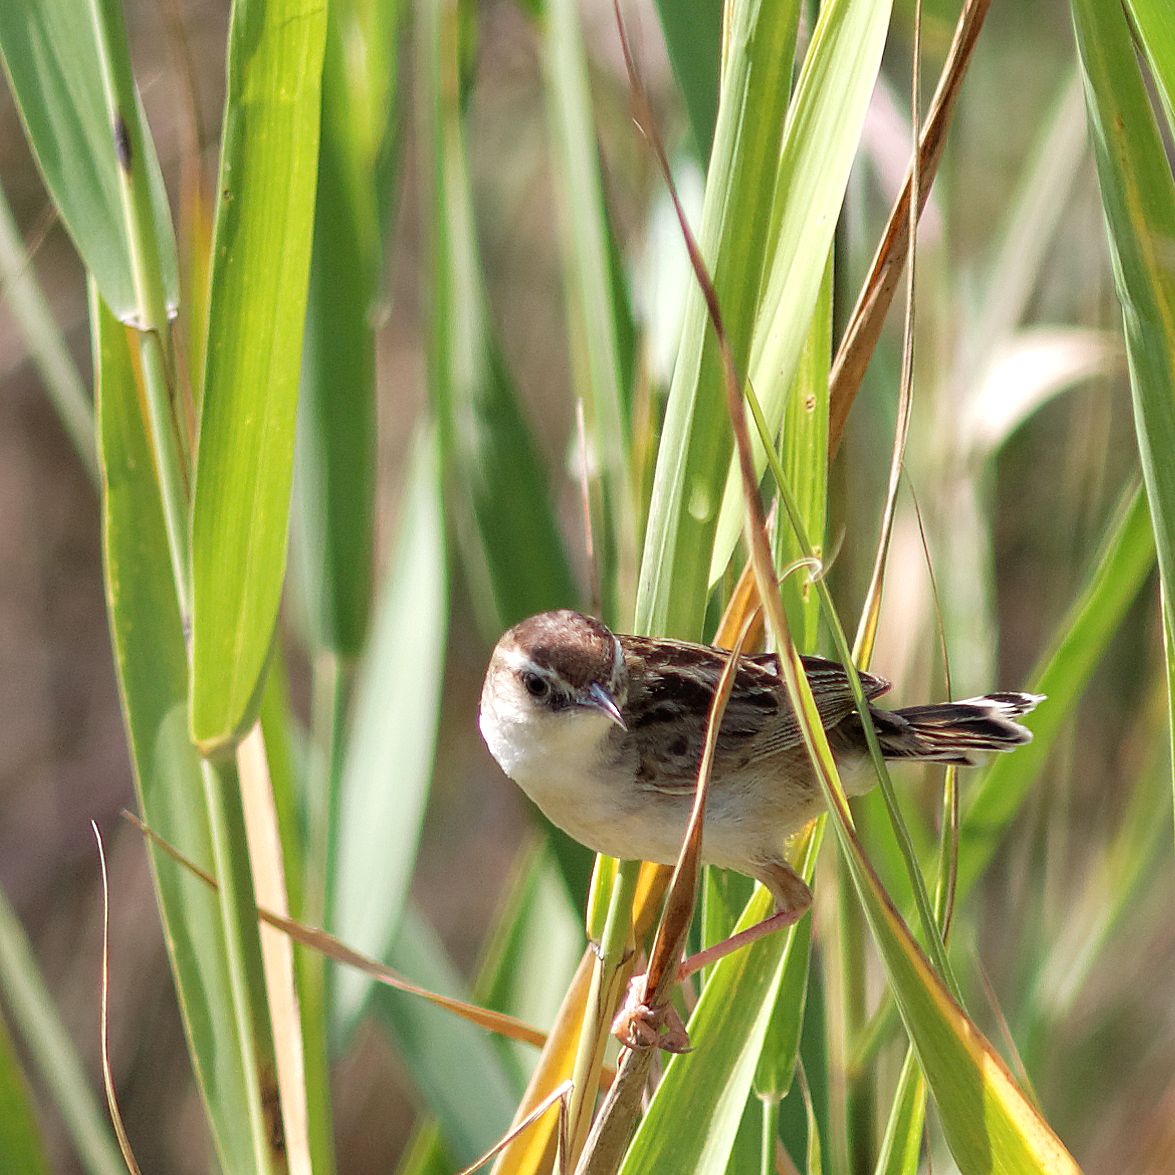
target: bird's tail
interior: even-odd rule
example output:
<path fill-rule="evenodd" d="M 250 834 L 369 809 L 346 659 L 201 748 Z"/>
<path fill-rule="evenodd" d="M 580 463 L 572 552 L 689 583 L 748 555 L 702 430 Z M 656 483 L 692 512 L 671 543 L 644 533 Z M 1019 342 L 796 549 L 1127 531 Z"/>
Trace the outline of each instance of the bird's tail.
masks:
<path fill-rule="evenodd" d="M 932 761 L 976 766 L 984 752 L 1009 751 L 1032 740 L 1032 732 L 1016 720 L 1036 707 L 1044 696 L 1017 692 L 1000 692 L 956 702 L 913 707 L 892 711 L 872 710 L 881 748 L 886 758 Z"/>

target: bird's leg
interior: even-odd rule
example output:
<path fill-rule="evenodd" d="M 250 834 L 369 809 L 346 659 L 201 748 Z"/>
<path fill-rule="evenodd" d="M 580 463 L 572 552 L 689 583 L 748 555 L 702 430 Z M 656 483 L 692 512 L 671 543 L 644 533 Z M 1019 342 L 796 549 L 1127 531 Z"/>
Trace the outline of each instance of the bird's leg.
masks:
<path fill-rule="evenodd" d="M 812 899 L 811 891 L 802 879 L 785 861 L 773 861 L 761 864 L 753 875 L 769 889 L 775 899 L 776 913 L 736 934 L 683 960 L 677 977 L 681 980 L 764 937 L 769 934 L 795 924 L 809 909 Z"/>
<path fill-rule="evenodd" d="M 808 911 L 812 900 L 811 890 L 786 862 L 778 860 L 759 863 L 753 875 L 766 886 L 774 897 L 777 912 L 764 920 L 684 960 L 679 968 L 676 980 L 681 981 L 705 967 L 771 933 L 794 924 Z M 612 1026 L 613 1033 L 626 1047 L 641 1049 L 657 1047 L 669 1052 L 685 1052 L 691 1047 L 685 1026 L 673 1005 L 667 1001 L 656 1008 L 647 1003 L 646 974 L 641 973 L 630 979 L 625 998 Z"/>

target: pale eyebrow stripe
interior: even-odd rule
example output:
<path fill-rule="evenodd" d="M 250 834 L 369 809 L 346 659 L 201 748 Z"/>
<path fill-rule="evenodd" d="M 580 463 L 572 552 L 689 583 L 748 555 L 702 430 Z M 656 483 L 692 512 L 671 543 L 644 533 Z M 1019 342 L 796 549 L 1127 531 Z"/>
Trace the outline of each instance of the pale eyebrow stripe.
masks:
<path fill-rule="evenodd" d="M 509 668 L 519 671 L 526 670 L 536 672 L 547 677 L 553 677 L 557 676 L 553 670 L 536 662 L 518 649 L 505 649 L 500 653 Z"/>

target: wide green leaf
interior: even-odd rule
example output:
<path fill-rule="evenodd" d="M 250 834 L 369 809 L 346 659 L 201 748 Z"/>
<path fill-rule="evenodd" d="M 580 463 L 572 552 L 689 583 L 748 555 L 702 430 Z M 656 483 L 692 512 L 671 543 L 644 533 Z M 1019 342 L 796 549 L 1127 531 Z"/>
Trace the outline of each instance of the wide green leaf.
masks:
<path fill-rule="evenodd" d="M 657 7 L 669 57 L 689 118 L 698 157 L 704 159 L 711 155 L 719 102 L 723 9 L 722 0 L 658 0 Z"/>
<path fill-rule="evenodd" d="M 913 1051 L 908 1049 L 899 1079 L 875 1168 L 876 1175 L 916 1175 L 924 1130 L 926 1093 L 925 1082 Z"/>
<path fill-rule="evenodd" d="M 625 1156 L 620 1175 L 666 1172 L 724 1172 L 751 1090 L 759 1055 L 767 1034 L 787 954 L 798 936 L 791 931 L 772 935 L 719 961 L 705 987 L 688 1025 L 693 1051 L 673 1057 Z M 771 914 L 771 896 L 759 886 L 738 924 L 740 930 Z"/>
<path fill-rule="evenodd" d="M 444 1011 L 391 988 L 379 986 L 372 1005 L 391 1038 L 413 1084 L 437 1118 L 448 1154 L 464 1166 L 487 1151 L 507 1131 L 520 1091 L 514 1066 L 505 1062 L 486 1032 Z M 387 957 L 390 964 L 430 990 L 463 997 L 462 982 L 431 927 L 417 910 L 406 908 Z"/>
<path fill-rule="evenodd" d="M 422 142 L 432 145 L 432 159 L 424 205 L 431 209 L 431 287 L 427 296 L 430 394 L 439 429 L 447 497 L 472 602 L 485 636 L 495 640 L 501 629 L 531 613 L 573 604 L 578 597 L 551 508 L 547 480 L 529 428 L 489 325 L 466 153 L 460 80 L 461 24 L 456 4 L 430 0 L 419 9 Z"/>
<path fill-rule="evenodd" d="M 237 0 L 233 12 L 211 287 L 209 338 L 199 439 L 192 526 L 193 614 L 191 728 L 195 741 L 208 753 L 231 745 L 255 719 L 261 680 L 272 638 L 284 575 L 297 398 L 316 185 L 321 72 L 326 23 L 325 6 L 307 8 L 293 0 Z"/>
<path fill-rule="evenodd" d="M 124 320 L 131 320 L 139 309 L 123 201 L 115 130 L 108 115 L 98 38 L 87 7 L 72 0 L 6 0 L 0 7 L 0 53 L 32 150 L 57 211 L 108 305 Z M 142 145 L 143 158 L 129 163 L 146 168 L 150 198 L 150 212 L 165 298 L 173 308 L 178 300 L 176 251 L 164 183 L 139 101 L 120 112 L 127 129 L 116 138 L 129 142 L 131 130 Z"/>
<path fill-rule="evenodd" d="M 789 109 L 780 159 L 773 187 L 775 197 L 768 241 L 770 247 L 747 372 L 773 435 L 780 426 L 828 260 L 837 221 L 879 69 L 889 21 L 890 3 L 873 0 L 837 0 L 822 7 Z M 730 457 L 709 573 L 712 582 L 725 570 L 739 533 L 742 514 L 742 487 Z M 758 470 L 765 467 L 765 457 L 756 437 L 753 442 Z"/>
<path fill-rule="evenodd" d="M 375 336 L 383 252 L 381 205 L 378 168 L 391 140 L 399 4 L 332 3 L 324 58 L 322 128 L 299 414 L 296 478 L 297 527 L 309 622 L 314 643 L 348 657 L 359 653 L 366 635 L 372 591 L 376 453 Z M 345 52 L 347 43 L 363 43 L 363 54 Z"/>
<path fill-rule="evenodd" d="M 92 310 L 98 378 L 98 418 L 103 488 L 103 526 L 107 600 L 117 670 L 141 816 L 151 829 L 207 869 L 214 857 L 198 756 L 188 738 L 186 715 L 188 668 L 156 478 L 126 332 L 96 298 Z M 255 1169 L 251 1122 L 260 1119 L 260 1105 L 252 1104 L 233 1007 L 225 934 L 216 895 L 153 847 L 149 855 L 184 1027 L 223 1169 L 243 1172 Z"/>
<path fill-rule="evenodd" d="M 1140 69 L 1124 10 L 1087 0 L 1072 0 L 1072 11 L 1085 83 L 1088 114 L 1117 293 L 1122 307 L 1139 450 L 1155 536 L 1168 640 L 1175 629 L 1175 462 L 1170 458 L 1175 449 L 1175 267 L 1171 253 L 1175 236 L 1175 181 Z M 1170 12 L 1161 31 L 1157 15 L 1143 5 L 1141 27 L 1148 30 L 1148 55 L 1170 46 Z M 1158 51 L 1156 75 L 1170 113 L 1174 65 Z M 1174 684 L 1175 665 L 1168 666 Z"/>
<path fill-rule="evenodd" d="M 698 243 L 711 274 L 735 368 L 745 372 L 759 301 L 759 288 L 772 238 L 769 228 L 800 5 L 791 3 L 767 5 L 736 3 L 729 12 L 730 49 L 725 66 L 713 151 L 710 159 Z M 733 441 L 722 388 L 721 356 L 701 289 L 691 280 L 678 356 L 661 436 L 638 586 L 635 623 L 638 632 L 693 638 L 701 633 L 712 541 Z M 810 304 L 799 328 L 803 338 L 811 313 Z"/>
<path fill-rule="evenodd" d="M 445 543 L 436 439 L 431 429 L 419 435 L 403 493 L 398 537 L 380 596 L 373 635 L 360 669 L 341 779 L 330 917 L 331 930 L 355 949 L 376 957 L 383 956 L 399 920 L 411 878 L 432 774 L 436 736 L 441 709 L 448 602 Z M 350 970 L 340 973 L 335 990 L 335 1017 L 351 1026 L 371 988 L 371 980 Z"/>
<path fill-rule="evenodd" d="M 599 480 L 603 501 L 593 536 L 596 570 L 601 586 L 601 614 L 608 623 L 628 625 L 619 601 L 627 598 L 635 571 L 636 545 L 634 518 L 637 512 L 631 470 L 631 444 L 627 389 L 623 386 L 619 321 L 628 314 L 613 270 L 614 244 L 605 208 L 587 63 L 576 0 L 547 0 L 542 17 L 544 71 L 565 262 L 564 281 L 574 394 L 584 402 L 589 471 Z"/>
<path fill-rule="evenodd" d="M 1170 7 L 1164 0 L 1126 0 L 1126 6 L 1133 19 L 1134 28 L 1145 55 L 1165 112 L 1169 130 L 1175 130 L 1175 26 Z"/>
<path fill-rule="evenodd" d="M 1028 688 L 1047 696 L 1025 722 L 1035 735 L 1032 744 L 1019 748 L 1015 755 L 999 756 L 969 794 L 960 826 L 958 855 L 957 900 L 961 901 L 987 866 L 1066 725 L 1071 721 L 1075 706 L 1153 566 L 1154 540 L 1145 496 L 1140 487 L 1117 518 L 1104 545 L 1091 564 L 1090 578 L 1058 627 L 1054 642 L 1028 680 Z"/>

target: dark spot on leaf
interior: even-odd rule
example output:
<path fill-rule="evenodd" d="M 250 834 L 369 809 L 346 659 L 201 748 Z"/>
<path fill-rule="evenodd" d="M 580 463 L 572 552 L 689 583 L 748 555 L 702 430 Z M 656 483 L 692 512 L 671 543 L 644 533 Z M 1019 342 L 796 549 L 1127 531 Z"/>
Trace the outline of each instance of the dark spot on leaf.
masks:
<path fill-rule="evenodd" d="M 132 165 L 132 149 L 129 129 L 124 118 L 120 113 L 116 115 L 113 129 L 115 150 L 119 165 L 124 172 L 129 173 Z"/>

